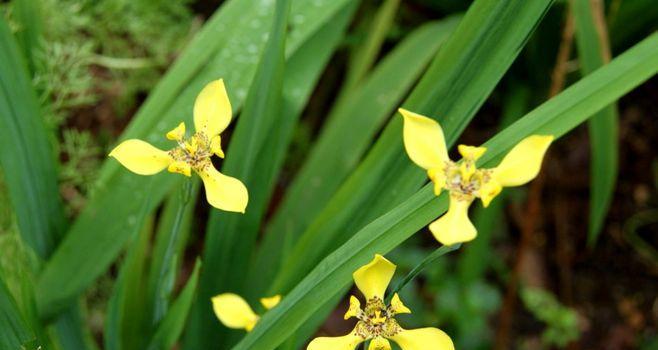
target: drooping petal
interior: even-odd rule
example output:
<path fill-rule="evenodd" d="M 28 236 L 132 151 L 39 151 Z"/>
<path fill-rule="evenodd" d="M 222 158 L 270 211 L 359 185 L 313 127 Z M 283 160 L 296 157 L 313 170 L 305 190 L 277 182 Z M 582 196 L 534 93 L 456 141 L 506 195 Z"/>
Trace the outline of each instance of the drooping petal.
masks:
<path fill-rule="evenodd" d="M 178 126 L 170 131 L 166 134 L 166 138 L 170 140 L 180 141 L 184 139 L 186 130 L 184 122 L 181 122 Z"/>
<path fill-rule="evenodd" d="M 250 331 L 255 326 L 259 319 L 259 318 L 244 299 L 235 294 L 229 293 L 225 293 L 216 296 L 212 298 L 213 310 L 220 321 L 227 327 L 237 329 L 243 329 Z"/>
<path fill-rule="evenodd" d="M 388 340 L 384 338 L 380 337 L 376 337 L 370 341 L 370 346 L 369 344 L 368 350 L 391 350 L 391 346 Z"/>
<path fill-rule="evenodd" d="M 260 299 L 261 304 L 268 310 L 272 309 L 274 307 L 280 303 L 281 299 L 281 295 L 275 295 L 275 296 L 263 298 Z"/>
<path fill-rule="evenodd" d="M 202 170 L 198 172 L 204 183 L 207 201 L 214 207 L 221 210 L 244 213 L 248 202 L 248 191 L 244 184 L 239 180 L 225 175 L 216 170 L 212 164 L 208 164 Z"/>
<path fill-rule="evenodd" d="M 422 329 L 404 330 L 390 338 L 394 341 L 404 350 L 454 350 L 454 346 L 450 337 L 442 331 L 436 328 L 420 328 Z"/>
<path fill-rule="evenodd" d="M 411 311 L 401 300 L 398 294 L 396 292 L 391 300 L 391 309 L 394 315 L 401 314 L 407 314 L 411 313 Z"/>
<path fill-rule="evenodd" d="M 451 196 L 449 209 L 445 214 L 429 226 L 430 230 L 438 241 L 445 245 L 450 245 L 462 242 L 470 241 L 476 237 L 477 232 L 470 220 L 468 216 L 468 209 L 473 200 L 466 200 Z"/>
<path fill-rule="evenodd" d="M 353 331 L 349 334 L 344 336 L 338 337 L 320 337 L 313 339 L 308 346 L 306 350 L 354 350 L 356 347 L 358 345 L 364 341 L 364 339 L 357 335 L 355 331 Z"/>
<path fill-rule="evenodd" d="M 553 136 L 532 135 L 524 139 L 520 142 L 506 155 L 498 166 L 493 171 L 493 176 L 502 186 L 506 187 L 523 185 L 533 179 L 539 172 L 545 152 L 553 140 Z"/>
<path fill-rule="evenodd" d="M 373 260 L 360 268 L 353 273 L 353 277 L 357 286 L 366 298 L 368 300 L 376 297 L 384 301 L 384 294 L 395 272 L 396 266 L 384 257 L 378 254 L 376 254 Z"/>
<path fill-rule="evenodd" d="M 109 156 L 115 158 L 125 167 L 136 174 L 145 175 L 153 175 L 165 169 L 173 160 L 168 153 L 157 148 L 144 141 L 136 139 L 130 139 L 123 142 L 117 146 L 110 152 Z"/>
<path fill-rule="evenodd" d="M 231 105 L 227 94 L 223 80 L 219 79 L 209 83 L 203 89 L 196 98 L 194 106 L 194 123 L 197 132 L 203 132 L 209 138 L 219 134 L 229 125 L 232 115 Z"/>
<path fill-rule="evenodd" d="M 344 318 L 346 320 L 353 317 L 357 317 L 361 311 L 361 304 L 357 297 L 356 297 L 352 295 L 350 298 L 350 303 L 348 311 L 345 313 Z"/>
<path fill-rule="evenodd" d="M 171 163 L 170 163 L 168 167 L 169 172 L 182 174 L 188 177 L 192 176 L 191 175 L 191 167 L 188 163 L 181 161 L 175 161 Z"/>
<path fill-rule="evenodd" d="M 404 118 L 403 138 L 406 151 L 413 162 L 427 170 L 434 168 L 442 169 L 445 162 L 449 159 L 443 131 L 438 123 L 432 119 L 423 116 L 400 108 L 399 111 Z"/>

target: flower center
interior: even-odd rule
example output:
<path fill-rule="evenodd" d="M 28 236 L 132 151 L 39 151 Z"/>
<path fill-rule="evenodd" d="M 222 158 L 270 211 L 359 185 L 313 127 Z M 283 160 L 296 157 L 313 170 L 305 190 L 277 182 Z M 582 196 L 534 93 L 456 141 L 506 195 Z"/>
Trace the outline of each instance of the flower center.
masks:
<path fill-rule="evenodd" d="M 381 299 L 375 297 L 367 301 L 365 308 L 359 312 L 356 316 L 359 321 L 356 327 L 356 334 L 364 339 L 372 339 L 378 337 L 389 338 L 395 335 L 401 331 L 401 328 L 394 318 L 395 313 L 390 305 L 387 307 Z"/>
<path fill-rule="evenodd" d="M 491 170 L 487 169 L 478 169 L 475 165 L 475 160 L 471 159 L 465 159 L 460 165 L 449 160 L 444 168 L 445 182 L 444 188 L 456 196 L 466 200 L 472 199 L 475 197 L 479 197 L 479 189 L 491 179 Z"/>
<path fill-rule="evenodd" d="M 210 163 L 210 158 L 213 154 L 210 141 L 206 135 L 202 132 L 198 132 L 188 138 L 176 140 L 179 146 L 169 151 L 170 156 L 176 161 L 184 162 L 194 169 L 198 170 L 202 169 Z"/>

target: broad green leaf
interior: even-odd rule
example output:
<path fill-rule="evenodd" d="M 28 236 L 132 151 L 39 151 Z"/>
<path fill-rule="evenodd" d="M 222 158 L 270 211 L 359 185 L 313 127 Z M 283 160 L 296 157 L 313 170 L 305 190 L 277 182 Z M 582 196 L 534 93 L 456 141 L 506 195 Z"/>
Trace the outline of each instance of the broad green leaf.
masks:
<path fill-rule="evenodd" d="M 42 45 L 42 39 L 43 24 L 38 1 L 34 0 L 11 0 L 13 18 L 18 24 L 18 28 L 15 34 L 18 41 L 22 49 L 28 63 L 31 73 L 34 73 L 36 64 L 35 60 Z"/>
<path fill-rule="evenodd" d="M 298 237 L 327 202 L 349 173 L 357 164 L 394 108 L 406 95 L 409 89 L 422 73 L 444 40 L 457 24 L 460 18 L 455 17 L 422 26 L 408 36 L 387 56 L 352 94 L 332 108 L 327 121 L 304 164 L 287 190 L 276 214 L 268 224 L 264 240 L 261 244 L 253 267 L 250 273 L 249 283 L 250 289 L 258 293 L 265 293 L 280 264 L 284 251 L 283 246 L 285 241 L 296 241 Z"/>
<path fill-rule="evenodd" d="M 428 184 L 405 201 L 359 230 L 345 243 L 319 263 L 277 306 L 261 318 L 258 324 L 233 350 L 264 350 L 273 349 L 279 345 L 299 327 L 326 301 L 350 285 L 353 271 L 370 260 L 375 253 L 385 254 L 447 210 L 447 199 L 445 193 L 438 197 L 433 196 L 432 184 Z M 481 166 L 491 166 L 524 137 L 533 134 L 551 134 L 558 138 L 582 123 L 589 117 L 617 99 L 658 72 L 658 34 L 654 34 L 605 66 L 573 85 L 562 93 L 540 106 L 484 144 L 489 151 L 481 158 Z"/>
<path fill-rule="evenodd" d="M 136 138 L 146 140 L 164 149 L 174 146 L 164 138 L 164 134 L 182 120 L 191 125 L 192 107 L 196 95 L 207 82 L 224 77 L 235 113 L 240 108 L 252 79 L 272 18 L 272 2 L 257 2 L 249 0 L 228 0 L 213 16 L 189 45 L 162 80 L 155 88 L 123 134 L 121 139 Z M 67 234 L 65 239 L 46 266 L 38 282 L 37 301 L 40 312 L 46 318 L 51 317 L 73 301 L 76 296 L 109 266 L 112 261 L 117 257 L 129 236 L 128 232 L 141 225 L 136 216 L 141 200 L 145 197 L 144 188 L 149 178 L 131 173 L 112 159 L 108 159 L 104 164 L 93 195 Z M 308 40 L 344 6 L 347 0 L 330 1 L 324 0 L 295 0 L 292 5 L 292 22 L 286 50 L 286 59 L 291 59 Z M 164 173 L 153 177 L 154 185 L 150 194 L 153 207 L 157 206 L 168 192 L 184 179 L 181 175 Z"/>
<path fill-rule="evenodd" d="M 160 323 L 146 350 L 167 350 L 172 349 L 182 332 L 187 320 L 187 317 L 192 306 L 194 294 L 197 288 L 199 271 L 201 264 L 199 260 L 197 260 L 191 276 L 182 291 Z"/>
<path fill-rule="evenodd" d="M 442 47 L 431 66 L 403 105 L 407 109 L 433 117 L 439 116 L 449 146 L 453 143 L 501 78 L 518 54 L 531 33 L 551 4 L 550 0 L 528 2 L 519 0 L 501 2 L 482 0 L 474 3 L 449 39 Z M 362 163 L 343 184 L 299 239 L 291 254 L 285 261 L 271 291 L 287 291 L 296 283 L 326 255 L 349 238 L 351 234 L 373 219 L 386 212 L 412 194 L 426 181 L 426 173 L 410 162 L 402 144 L 402 118 L 396 115 L 387 126 Z"/>
<path fill-rule="evenodd" d="M 21 308 L 5 283 L 5 278 L 4 273 L 0 268 L 0 348 L 5 349 L 21 349 L 23 346 L 34 345 L 37 339 L 34 332 L 30 326 L 28 321 L 24 318 Z"/>
<path fill-rule="evenodd" d="M 39 110 L 39 104 L 32 87 L 24 58 L 3 17 L 0 20 L 0 164 L 3 168 L 4 176 L 23 240 L 43 259 L 50 255 L 65 228 L 65 221 L 59 195 L 55 158 L 49 143 L 49 138 Z"/>
<path fill-rule="evenodd" d="M 118 276 L 108 303 L 107 314 L 105 325 L 104 344 L 107 350 L 117 350 L 140 349 L 144 347 L 146 341 L 144 334 L 149 331 L 145 324 L 145 312 L 146 290 L 142 287 L 150 242 L 152 225 L 146 225 L 138 232 L 132 231 L 133 241 L 120 268 Z M 139 215 L 140 222 L 148 215 L 149 201 L 148 196 L 142 203 Z"/>
<path fill-rule="evenodd" d="M 593 245 L 600 233 L 613 197 L 618 170 L 618 112 L 615 104 L 612 104 L 596 114 L 588 121 L 591 153 L 590 175 L 591 179 L 590 192 L 590 205 L 588 239 L 588 244 Z M 589 74 L 609 61 L 610 51 L 602 1 L 576 0 L 571 0 L 570 4 L 572 9 L 575 23 L 575 35 L 581 72 L 583 76 Z"/>

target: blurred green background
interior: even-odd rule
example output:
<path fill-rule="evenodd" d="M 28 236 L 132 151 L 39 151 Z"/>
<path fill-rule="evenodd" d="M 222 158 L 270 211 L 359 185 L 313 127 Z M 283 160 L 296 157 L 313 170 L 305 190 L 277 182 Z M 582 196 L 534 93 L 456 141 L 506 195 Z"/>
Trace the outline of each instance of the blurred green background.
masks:
<path fill-rule="evenodd" d="M 405 326 L 437 325 L 451 335 L 458 349 L 658 349 L 658 166 L 656 162 L 658 82 L 654 76 L 602 112 L 612 124 L 577 128 L 551 146 L 539 178 L 524 188 L 506 190 L 486 211 L 478 204 L 472 212 L 479 238 L 436 262 L 400 294 L 414 313 L 400 317 Z M 155 87 L 195 37 L 205 36 L 209 43 L 224 36 L 217 25 L 217 38 L 201 29 L 224 2 L 216 0 L 54 0 L 22 1 L 1 1 L 0 10 L 21 52 L 48 142 L 56 159 L 56 184 L 65 222 L 73 223 L 83 213 L 92 197 L 121 183 L 110 179 L 112 164 L 101 170 L 107 155 Z M 304 95 L 295 106 L 284 105 L 283 110 L 298 117 L 290 120 L 277 175 L 252 175 L 251 182 L 272 184 L 263 190 L 262 209 L 253 220 L 253 242 L 244 248 L 249 256 L 264 241 L 286 195 L 319 142 L 332 114 L 350 114 L 342 123 L 369 113 L 380 115 L 368 123 L 369 136 L 354 148 L 333 150 L 347 155 L 345 175 L 352 171 L 382 131 L 386 121 L 419 80 L 437 50 L 439 37 L 448 36 L 471 5 L 471 0 L 364 0 L 342 4 L 334 20 L 338 35 L 313 34 L 299 51 L 318 55 L 316 67 L 293 55 L 295 25 L 313 27 L 301 14 L 290 13 L 286 48 L 287 70 L 312 70 L 317 76 L 299 83 L 299 91 L 287 88 L 287 75 L 281 88 L 285 93 Z M 479 145 L 564 89 L 653 33 L 658 25 L 658 8 L 654 0 L 554 1 L 511 63 L 461 135 L 456 142 Z M 133 211 L 139 227 L 121 237 L 116 249 L 128 248 L 117 258 L 99 264 L 98 276 L 89 274 L 90 283 L 76 303 L 72 324 L 83 325 L 82 345 L 55 339 L 49 346 L 37 335 L 46 348 L 147 348 L 148 340 L 132 341 L 144 335 L 143 320 L 110 320 L 120 302 L 129 310 L 130 300 L 116 301 L 123 284 L 137 286 L 141 276 L 129 276 L 157 261 L 158 244 L 166 235 L 176 204 L 176 189 L 160 195 L 131 198 L 139 210 Z M 33 289 L 49 255 L 25 243 L 4 175 L 0 177 L 0 272 L 10 294 L 24 313 L 35 317 L 39 302 L 32 299 Z M 170 303 L 194 273 L 196 260 L 213 240 L 206 225 L 234 225 L 224 216 L 215 219 L 202 197 L 186 213 L 182 234 L 176 236 L 178 253 L 166 284 Z M 401 278 L 438 245 L 425 228 L 386 255 L 399 266 L 397 278 Z M 321 326 L 301 333 L 339 335 L 352 329 L 342 318 L 348 300 L 344 298 Z M 260 28 L 259 17 L 273 14 L 272 2 L 253 0 L 237 20 Z M 248 101 L 263 97 L 250 88 L 220 69 L 227 76 L 230 97 Z M 221 348 L 231 348 L 244 334 L 215 323 Z M 171 103 L 160 107 L 179 120 L 190 117 L 191 105 Z M 593 32 L 602 42 L 601 56 L 588 56 Z M 185 87 L 205 67 L 189 65 L 190 75 L 177 84 Z M 257 288 L 240 287 L 250 299 L 268 291 L 266 284 Z M 227 50 L 214 64 L 253 59 L 233 55 Z M 582 26 L 583 8 L 594 18 L 594 32 Z M 364 214 L 345 236 L 380 215 Z M 189 329 L 205 329 L 192 321 L 174 333 L 189 337 Z M 280 348 L 296 348 L 306 340 L 292 338 Z M 250 68 L 236 73 L 263 79 L 260 71 Z M 281 255 L 292 252 L 294 243 L 280 241 Z M 43 332 L 62 338 L 64 325 Z M 172 179 L 147 185 L 172 189 Z M 396 84 L 400 91 L 376 90 L 382 84 Z M 172 94 L 193 96 L 196 92 L 181 87 Z M 245 50 L 254 52 L 254 68 L 263 44 Z M 311 225 L 312 216 L 298 222 L 301 231 Z M 337 248 L 328 242 L 326 252 L 318 251 L 317 260 Z M 278 283 L 284 293 L 296 279 Z M 199 57 L 212 54 L 201 49 L 187 55 Z M 366 101 L 380 103 L 380 99 L 388 102 L 360 109 Z M 133 303 L 144 297 L 124 292 Z M 240 43 L 240 33 L 229 33 L 231 40 Z M 338 176 L 332 194 L 347 176 Z M 214 246 L 231 247 L 231 239 Z M 237 263 L 226 257 L 221 266 Z M 69 224 L 62 222 L 58 238 Z M 431 21 L 435 27 L 418 30 Z M 203 269 L 214 260 L 205 257 Z"/>

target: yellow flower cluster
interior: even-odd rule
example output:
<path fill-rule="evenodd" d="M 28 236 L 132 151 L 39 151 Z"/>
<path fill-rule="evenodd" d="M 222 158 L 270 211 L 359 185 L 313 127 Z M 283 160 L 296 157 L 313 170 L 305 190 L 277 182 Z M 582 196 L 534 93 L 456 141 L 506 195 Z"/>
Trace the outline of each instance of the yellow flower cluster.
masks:
<path fill-rule="evenodd" d="M 434 184 L 434 191 L 437 196 L 444 190 L 449 192 L 450 204 L 447 213 L 431 224 L 429 228 L 438 241 L 446 246 L 475 239 L 477 233 L 468 216 L 468 210 L 472 202 L 479 198 L 485 207 L 500 193 L 503 187 L 520 186 L 533 179 L 539 172 L 544 155 L 553 139 L 551 135 L 534 135 L 521 140 L 495 168 L 477 168 L 477 161 L 486 152 L 486 148 L 462 145 L 458 146 L 462 161 L 452 161 L 449 157 L 442 129 L 436 121 L 400 108 L 404 121 L 403 138 L 405 148 L 411 160 L 426 171 L 429 178 Z M 169 172 L 178 173 L 190 177 L 193 171 L 200 176 L 204 183 L 207 201 L 214 207 L 223 210 L 244 213 L 248 202 L 248 192 L 243 183 L 216 170 L 211 161 L 213 155 L 224 158 L 220 134 L 229 125 L 232 115 L 231 106 L 222 79 L 210 83 L 202 90 L 195 101 L 193 113 L 195 130 L 194 134 L 187 135 L 185 124 L 181 123 L 167 134 L 166 138 L 176 142 L 176 146 L 165 152 L 141 140 L 129 139 L 119 145 L 109 154 L 130 170 L 141 175 L 153 175 L 167 168 Z M 453 350 L 454 346 L 449 336 L 437 328 L 403 329 L 396 320 L 395 315 L 411 312 L 395 293 L 387 305 L 384 295 L 397 267 L 379 254 L 372 261 L 354 272 L 353 277 L 356 285 L 365 298 L 365 306 L 353 295 L 345 319 L 354 318 L 358 320 L 352 332 L 342 337 L 318 337 L 308 345 L 308 350 L 352 350 L 363 341 L 370 341 L 369 350 L 391 350 L 390 340 L 395 342 L 404 350 Z M 212 297 L 213 310 L 220 321 L 228 327 L 251 331 L 260 319 L 245 300 L 236 294 L 227 293 Z M 281 302 L 281 295 L 260 299 L 267 311 Z"/>

